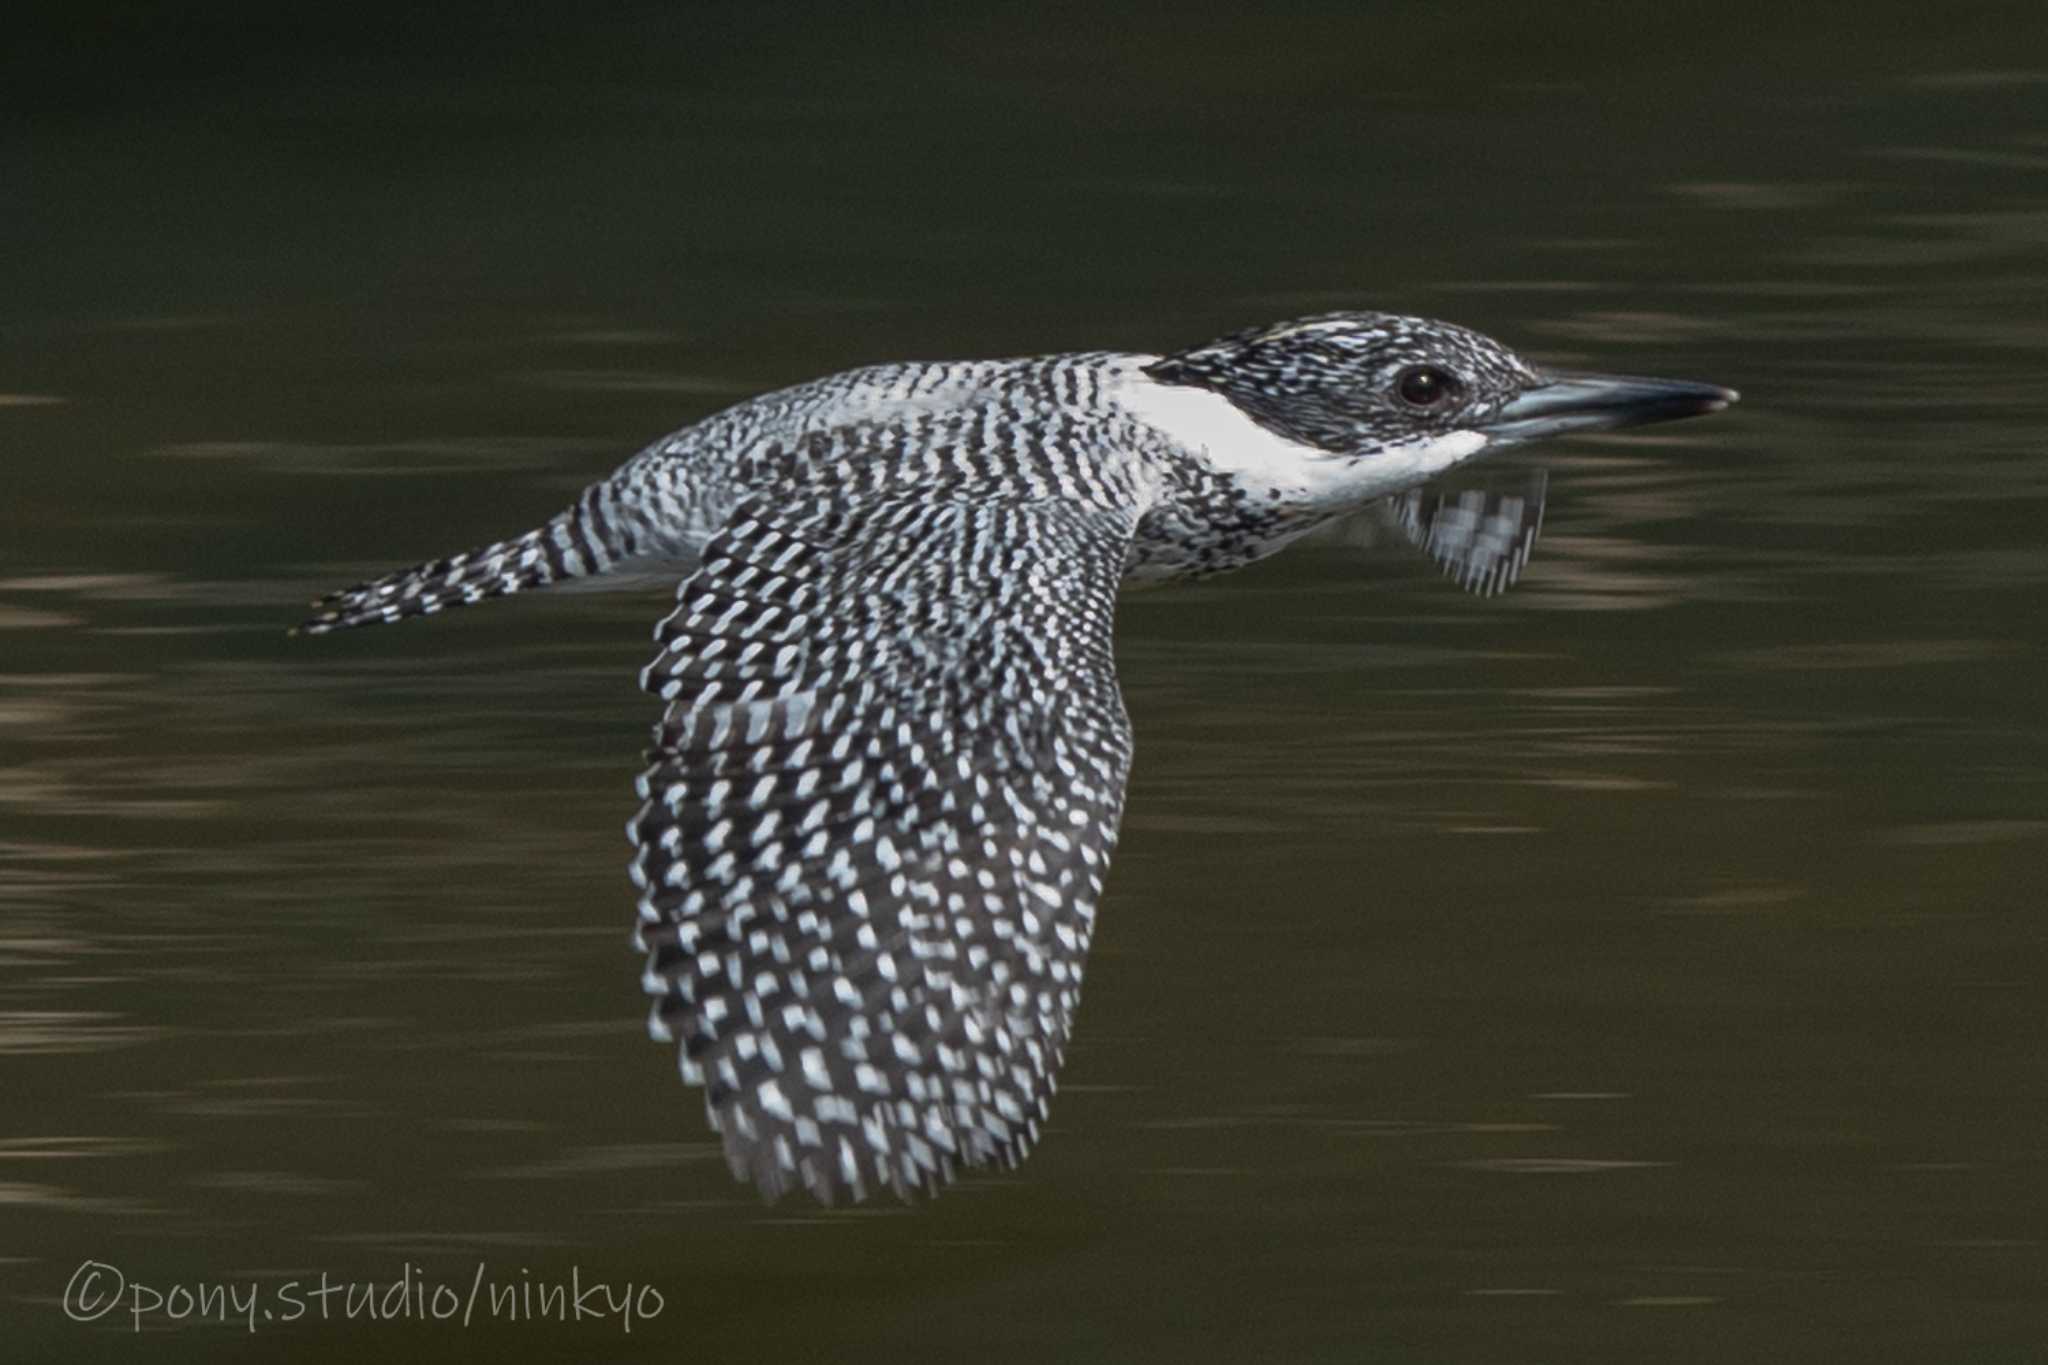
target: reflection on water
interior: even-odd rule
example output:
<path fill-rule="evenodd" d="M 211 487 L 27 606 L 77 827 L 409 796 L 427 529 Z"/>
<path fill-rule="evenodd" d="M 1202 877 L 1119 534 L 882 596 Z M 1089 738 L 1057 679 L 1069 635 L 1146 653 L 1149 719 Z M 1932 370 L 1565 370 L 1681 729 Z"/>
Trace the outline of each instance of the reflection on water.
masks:
<path fill-rule="evenodd" d="M 484 78 L 397 69 L 390 100 L 319 82 L 253 91 L 233 123 L 196 87 L 157 107 L 94 104 L 0 145 L 51 215 L 0 223 L 0 256 L 40 263 L 0 333 L 0 438 L 10 482 L 0 554 L 0 1158 L 0 1318 L 34 1359 L 113 1348 L 54 1302 L 86 1256 L 149 1278 L 440 1275 L 594 1272 L 661 1284 L 671 1312 L 602 1347 L 671 1358 L 683 1346 L 1128 1360 L 1127 1341 L 1194 1358 L 1747 1358 L 1809 1340 L 1872 1357 L 2026 1359 L 2043 1337 L 2039 878 L 2048 831 L 2044 642 L 2048 81 L 1912 35 L 1830 84 L 1835 35 L 1776 15 L 1783 67 L 1695 34 L 1709 60 L 1561 53 L 1555 81 L 1482 44 L 1465 97 L 1324 60 L 1385 45 L 1334 13 L 1275 45 L 1299 65 L 1197 59 L 1190 35 L 1154 35 L 1114 83 L 1052 61 L 1048 34 L 1010 35 L 1029 78 L 940 33 L 963 84 L 912 94 L 913 49 L 828 61 L 846 30 L 735 31 L 692 84 L 615 50 L 546 44 L 534 70 L 593 99 L 544 118 Z M 362 574 L 526 526 L 647 439 L 754 390 L 874 358 L 1172 344 L 1266 317 L 1364 303 L 1454 316 L 1563 364 L 1695 376 L 1745 390 L 1725 418 L 1548 450 L 1550 511 L 1529 577 L 1506 599 L 1467 599 L 1397 545 L 1345 534 L 1228 579 L 1125 601 L 1118 652 L 1140 745 L 1125 832 L 1052 1132 L 1028 1165 L 915 1209 L 764 1209 L 728 1179 L 698 1106 L 642 1032 L 621 827 L 650 709 L 633 681 L 664 591 L 536 598 L 351 638 L 286 640 L 303 600 Z M 294 1328 L 291 1350 L 441 1352 L 418 1323 Z M 265 1335 L 158 1325 L 157 1342 L 208 1358 Z M 559 1357 L 564 1330 L 494 1336 L 496 1350 Z M 683 36 L 649 20 L 644 48 L 682 62 Z M 791 69 L 820 73 L 802 99 L 766 94 Z M 106 223 L 148 206 L 148 249 Z"/>

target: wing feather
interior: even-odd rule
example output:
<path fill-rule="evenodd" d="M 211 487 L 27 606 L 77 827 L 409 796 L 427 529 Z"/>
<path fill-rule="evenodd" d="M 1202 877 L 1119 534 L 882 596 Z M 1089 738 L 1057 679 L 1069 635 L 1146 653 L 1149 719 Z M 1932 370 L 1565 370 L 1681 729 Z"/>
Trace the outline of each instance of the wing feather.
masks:
<path fill-rule="evenodd" d="M 1387 500 L 1395 520 L 1411 543 L 1429 555 L 1461 587 L 1480 596 L 1493 596 L 1514 585 L 1527 565 L 1541 527 L 1547 478 L 1539 468 L 1511 493 L 1480 486 L 1423 485 Z"/>
<path fill-rule="evenodd" d="M 668 701 L 640 787 L 645 803 L 630 825 L 654 1034 L 679 1042 L 684 1078 L 701 1085 L 735 1171 L 772 1196 L 799 1184 L 825 1199 L 934 1189 L 962 1168 L 1021 1159 L 1045 1120 L 1120 813 L 1131 743 L 1109 647 L 1113 604 L 1133 521 L 1127 511 L 1058 499 L 940 500 L 910 492 L 861 504 L 796 492 L 742 503 L 683 586 L 642 683 Z"/>

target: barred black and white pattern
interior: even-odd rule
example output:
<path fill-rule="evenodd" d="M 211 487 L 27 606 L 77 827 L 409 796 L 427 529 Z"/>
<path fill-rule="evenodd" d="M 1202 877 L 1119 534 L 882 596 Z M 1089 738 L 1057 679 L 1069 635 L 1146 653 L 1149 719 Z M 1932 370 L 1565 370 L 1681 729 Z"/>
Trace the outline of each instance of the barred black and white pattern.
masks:
<path fill-rule="evenodd" d="M 1581 376 L 1560 387 L 1497 343 L 1446 323 L 1349 312 L 1251 330 L 1169 357 L 1115 353 L 871 366 L 759 396 L 658 440 L 534 532 L 334 593 L 303 629 L 318 634 L 659 562 L 685 577 L 642 682 L 665 703 L 629 832 L 652 1034 L 677 1045 L 683 1079 L 701 1087 L 734 1171 L 772 1196 L 799 1187 L 827 1201 L 934 1190 L 963 1169 L 1018 1162 L 1039 1136 L 1075 1013 L 1133 748 L 1111 656 L 1112 611 L 1120 586 L 1222 573 L 1267 555 L 1336 518 L 1387 499 L 1415 542 L 1470 588 L 1496 592 L 1520 574 L 1541 521 L 1542 485 L 1515 499 L 1446 500 L 1419 490 L 1494 444 L 1713 410 L 1735 396 L 1717 388 Z"/>
<path fill-rule="evenodd" d="M 388 623 L 574 579 L 628 572 L 649 564 L 687 564 L 703 529 L 666 507 L 667 517 L 658 520 L 646 495 L 645 454 L 611 478 L 589 486 L 574 504 L 543 525 L 516 537 L 402 570 L 335 592 L 314 603 L 317 614 L 298 628 L 303 634 L 320 634 L 364 624 Z"/>
<path fill-rule="evenodd" d="M 734 1170 L 772 1194 L 799 1183 L 825 1200 L 935 1188 L 959 1168 L 1017 1161 L 1046 1117 L 1116 832 L 1132 745 L 1111 658 L 1111 614 L 1132 524 L 1128 511 L 1059 500 L 934 501 L 911 494 L 860 505 L 827 498 L 745 503 L 682 591 L 644 685 L 668 700 L 631 832 L 655 1033 L 680 1040 L 684 1079 L 703 1085 Z"/>
<path fill-rule="evenodd" d="M 1395 496 L 1388 504 L 1396 522 L 1411 543 L 1429 555 L 1458 586 L 1481 597 L 1494 596 L 1515 585 L 1528 563 L 1542 525 L 1547 475 L 1538 468 L 1512 493 L 1483 487 L 1448 488 L 1429 484 Z"/>
<path fill-rule="evenodd" d="M 360 625 L 391 622 L 543 586 L 588 573 L 602 572 L 609 562 L 605 547 L 589 538 L 581 520 L 568 513 L 511 540 L 498 542 L 374 579 L 331 594 L 315 603 L 318 614 L 297 628 L 304 634 L 319 634 Z"/>

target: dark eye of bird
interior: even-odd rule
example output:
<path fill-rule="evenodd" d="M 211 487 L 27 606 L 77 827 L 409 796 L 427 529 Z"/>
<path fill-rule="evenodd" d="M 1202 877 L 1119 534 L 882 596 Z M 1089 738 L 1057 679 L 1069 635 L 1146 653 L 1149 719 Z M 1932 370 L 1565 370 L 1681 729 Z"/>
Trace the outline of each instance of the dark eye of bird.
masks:
<path fill-rule="evenodd" d="M 1457 380 L 1444 370 L 1431 366 L 1416 366 L 1403 371 L 1398 378 L 1396 386 L 1400 398 L 1409 405 L 1421 408 L 1433 407 L 1445 400 L 1457 387 Z"/>

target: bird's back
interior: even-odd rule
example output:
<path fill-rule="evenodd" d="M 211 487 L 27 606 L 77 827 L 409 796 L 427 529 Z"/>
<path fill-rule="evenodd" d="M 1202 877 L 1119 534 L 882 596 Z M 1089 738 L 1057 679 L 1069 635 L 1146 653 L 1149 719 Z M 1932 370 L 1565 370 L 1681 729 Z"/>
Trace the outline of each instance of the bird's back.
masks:
<path fill-rule="evenodd" d="M 599 576 L 620 579 L 654 570 L 674 579 L 695 569 L 706 545 L 745 497 L 757 493 L 800 497 L 829 487 L 855 498 L 904 487 L 936 496 L 1033 498 L 1057 495 L 1095 504 L 1134 497 L 1128 453 L 1145 436 L 1117 401 L 1120 381 L 1147 357 L 1094 352 L 1000 360 L 892 363 L 852 369 L 748 399 L 655 440 L 545 524 L 524 534 L 383 576 L 331 595 L 302 629 L 315 634 L 357 625 L 391 621 L 569 580 Z"/>

